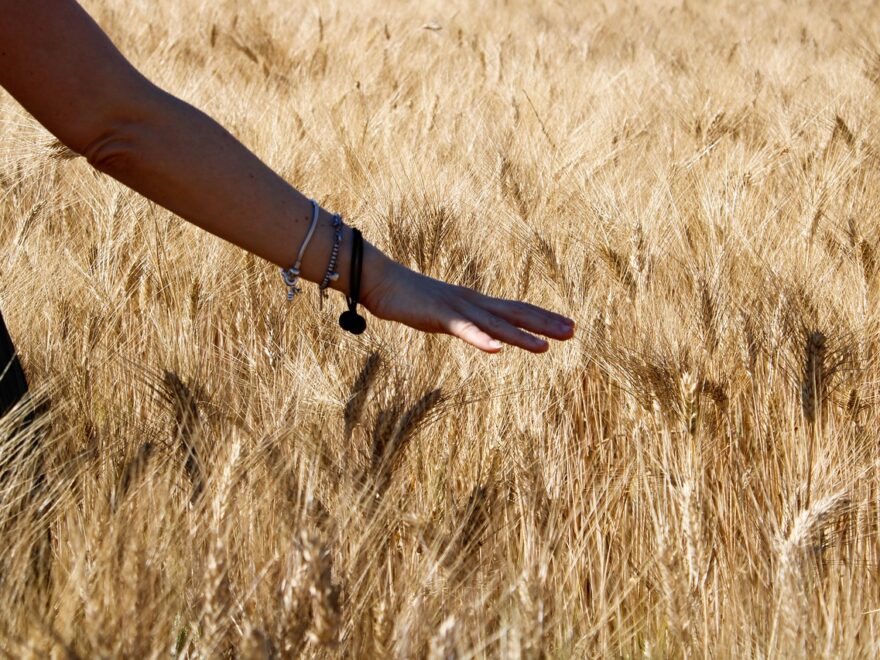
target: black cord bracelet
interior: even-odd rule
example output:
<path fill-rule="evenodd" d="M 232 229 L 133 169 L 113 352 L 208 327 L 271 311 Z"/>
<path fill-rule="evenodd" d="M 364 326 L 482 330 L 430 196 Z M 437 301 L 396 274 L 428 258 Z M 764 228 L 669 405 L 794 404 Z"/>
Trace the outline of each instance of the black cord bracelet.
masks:
<path fill-rule="evenodd" d="M 342 328 L 356 335 L 363 333 L 366 328 L 366 321 L 356 310 L 359 296 L 363 254 L 363 239 L 361 233 L 357 228 L 352 228 L 353 240 L 350 270 L 350 287 L 349 294 L 346 298 L 349 309 L 342 313 L 339 318 L 339 323 Z"/>

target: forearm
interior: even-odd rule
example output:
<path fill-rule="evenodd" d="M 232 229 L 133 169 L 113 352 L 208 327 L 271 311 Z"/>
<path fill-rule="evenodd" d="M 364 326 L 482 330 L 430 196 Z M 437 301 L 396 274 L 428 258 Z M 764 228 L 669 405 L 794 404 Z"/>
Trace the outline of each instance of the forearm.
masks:
<path fill-rule="evenodd" d="M 0 0 L 0 83 L 51 132 L 72 149 L 85 155 L 94 166 L 196 225 L 282 267 L 291 267 L 308 229 L 311 213 L 309 202 L 207 115 L 156 87 L 127 62 L 95 22 L 73 0 Z M 301 270 L 304 279 L 317 282 L 323 279 L 333 240 L 329 214 L 322 212 L 318 226 L 304 255 Z M 369 291 L 387 261 L 370 243 L 365 243 L 362 292 Z M 346 230 L 339 254 L 339 279 L 330 286 L 348 293 L 351 229 Z"/>
<path fill-rule="evenodd" d="M 210 117 L 182 101 L 154 88 L 137 101 L 137 120 L 118 123 L 81 150 L 92 165 L 190 222 L 265 259 L 285 268 L 291 266 L 310 225 L 311 207 L 309 200 L 274 172 Z M 333 235 L 331 214 L 321 209 L 318 225 L 303 257 L 301 270 L 303 279 L 318 283 L 323 279 L 331 252 Z M 388 260 L 371 243 L 365 242 L 362 288 L 367 291 Z M 341 277 L 330 286 L 347 294 L 349 282 L 349 260 L 352 232 L 346 227 L 336 269 Z"/>

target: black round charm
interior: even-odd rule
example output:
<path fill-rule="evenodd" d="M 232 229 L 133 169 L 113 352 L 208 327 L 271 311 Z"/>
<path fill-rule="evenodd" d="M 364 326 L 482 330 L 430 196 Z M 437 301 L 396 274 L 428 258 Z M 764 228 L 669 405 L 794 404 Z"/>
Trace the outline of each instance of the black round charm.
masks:
<path fill-rule="evenodd" d="M 339 316 L 339 323 L 342 328 L 356 335 L 358 335 L 364 332 L 366 328 L 366 321 L 362 316 L 351 310 L 346 310 Z"/>

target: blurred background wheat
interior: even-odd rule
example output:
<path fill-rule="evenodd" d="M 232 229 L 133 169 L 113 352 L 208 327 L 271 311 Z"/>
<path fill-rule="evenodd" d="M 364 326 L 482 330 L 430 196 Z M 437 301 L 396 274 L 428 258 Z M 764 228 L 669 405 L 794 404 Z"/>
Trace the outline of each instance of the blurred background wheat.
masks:
<path fill-rule="evenodd" d="M 429 275 L 556 309 L 579 320 L 576 338 L 540 356 L 511 349 L 491 357 L 453 339 L 374 321 L 360 338 L 338 330 L 341 297 L 320 312 L 316 293 L 288 306 L 277 269 L 177 219 L 73 157 L 5 95 L 0 98 L 0 302 L 33 388 L 36 422 L 22 425 L 28 406 L 2 420 L 0 446 L 0 653 L 36 657 L 462 657 L 876 657 L 880 650 L 878 365 L 880 10 L 870 2 L 404 2 L 163 1 L 88 0 L 85 4 L 130 59 L 159 85 L 210 113 L 298 188 L 344 216 L 393 257 Z"/>

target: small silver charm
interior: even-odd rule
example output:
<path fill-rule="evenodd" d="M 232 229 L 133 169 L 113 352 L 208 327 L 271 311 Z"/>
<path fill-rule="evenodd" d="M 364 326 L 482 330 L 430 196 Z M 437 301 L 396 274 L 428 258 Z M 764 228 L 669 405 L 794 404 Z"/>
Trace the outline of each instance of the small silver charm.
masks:
<path fill-rule="evenodd" d="M 292 301 L 295 295 L 301 292 L 303 290 L 298 285 L 298 281 L 300 273 L 299 269 L 294 267 L 286 270 L 282 268 L 281 271 L 282 278 L 288 288 L 287 293 L 287 297 L 288 301 Z"/>

